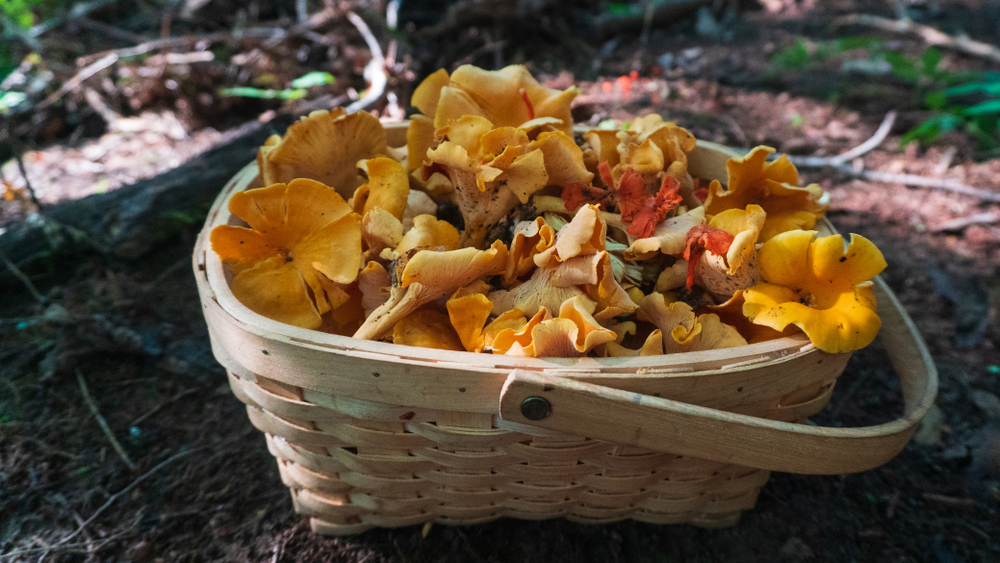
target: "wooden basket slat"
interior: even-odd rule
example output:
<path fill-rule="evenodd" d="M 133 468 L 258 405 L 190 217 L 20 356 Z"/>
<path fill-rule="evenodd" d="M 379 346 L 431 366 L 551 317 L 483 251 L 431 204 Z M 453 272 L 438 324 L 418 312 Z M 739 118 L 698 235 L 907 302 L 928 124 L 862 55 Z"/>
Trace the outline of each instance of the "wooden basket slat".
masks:
<path fill-rule="evenodd" d="M 343 449 L 339 448 L 331 450 L 331 456 L 340 459 L 345 466 L 352 471 L 387 477 L 413 474 L 440 466 L 432 461 L 412 456 L 368 455 L 354 454 Z"/>
<path fill-rule="evenodd" d="M 428 409 L 398 405 L 349 397 L 333 396 L 305 388 L 303 390 L 304 399 L 310 403 L 342 414 L 349 417 L 362 419 L 390 421 L 432 422 L 436 420 L 437 409 Z"/>
<path fill-rule="evenodd" d="M 334 436 L 302 427 L 284 420 L 265 410 L 248 405 L 247 410 L 249 419 L 256 428 L 266 433 L 283 438 L 294 443 L 312 446 L 327 446 L 336 447 L 351 446 Z"/>
<path fill-rule="evenodd" d="M 431 449 L 425 449 L 411 452 L 416 457 L 446 468 L 463 469 L 473 469 L 488 470 L 496 467 L 518 462 L 517 458 L 501 451 L 476 453 L 470 452 L 457 453 Z"/>
<path fill-rule="evenodd" d="M 484 505 L 493 505 L 503 501 L 511 496 L 506 492 L 498 490 L 494 491 L 490 490 L 486 491 L 463 491 L 449 490 L 441 488 L 430 489 L 426 492 L 427 498 L 433 499 L 454 506 L 482 507 Z"/>
<path fill-rule="evenodd" d="M 605 442 L 591 441 L 585 444 L 558 448 L 544 447 L 535 447 L 531 445 L 520 443 L 504 444 L 497 448 L 520 460 L 539 462 L 550 462 L 554 463 L 578 460 L 610 451 L 613 445 Z"/>
<path fill-rule="evenodd" d="M 307 488 L 316 490 L 325 493 L 346 493 L 351 492 L 351 485 L 339 480 L 331 479 L 320 473 L 314 472 L 300 465 L 289 462 L 282 462 L 278 464 L 284 480 L 287 475 L 286 485 L 290 480 L 295 488 Z"/>
<path fill-rule="evenodd" d="M 462 488 L 499 487 L 512 481 L 513 477 L 500 473 L 478 474 L 467 474 L 448 472 L 435 469 L 435 470 L 417 473 L 417 477 L 437 485 Z"/>
<path fill-rule="evenodd" d="M 513 482 L 505 484 L 499 487 L 500 490 L 510 497 L 514 498 L 530 500 L 541 502 L 544 501 L 560 501 L 570 498 L 575 498 L 581 493 L 587 490 L 586 485 L 577 485 L 539 486 Z"/>
<path fill-rule="evenodd" d="M 430 447 L 437 445 L 434 441 L 417 434 L 409 433 L 395 433 L 369 429 L 350 424 L 318 422 L 316 424 L 319 431 L 336 437 L 348 445 L 354 445 L 359 447 L 368 446 L 376 446 L 389 449 L 401 449 L 406 450 Z"/>
<path fill-rule="evenodd" d="M 608 493 L 600 493 L 589 491 L 584 491 L 576 498 L 586 506 L 594 508 L 621 508 L 625 506 L 630 507 L 640 504 L 651 496 L 653 493 L 649 491 Z"/>
<path fill-rule="evenodd" d="M 414 478 L 397 478 L 379 477 L 357 472 L 344 472 L 339 474 L 339 479 L 346 484 L 361 492 L 368 492 L 379 491 L 385 493 L 415 493 L 433 488 L 433 484 L 429 483 L 422 479 Z"/>
<path fill-rule="evenodd" d="M 275 457 L 280 460 L 290 461 L 303 466 L 317 472 L 329 475 L 350 471 L 350 468 L 339 461 L 328 455 L 319 455 L 302 449 L 291 444 L 285 439 L 265 433 L 268 450 Z"/>
<path fill-rule="evenodd" d="M 323 535 L 349 535 L 358 534 L 372 528 L 372 525 L 364 523 L 338 523 L 330 522 L 318 517 L 314 517 L 309 519 L 311 530 L 315 533 Z"/>
<path fill-rule="evenodd" d="M 474 507 L 465 506 L 443 505 L 436 511 L 438 516 L 434 521 L 451 524 L 460 524 L 464 525 L 487 522 L 507 515 L 507 510 L 503 507 L 491 505 Z"/>
<path fill-rule="evenodd" d="M 296 489 L 296 498 L 299 505 L 303 509 L 310 512 L 336 518 L 347 518 L 371 514 L 370 510 L 350 503 L 334 496 L 307 489 Z"/>
<path fill-rule="evenodd" d="M 427 423 L 407 423 L 406 430 L 442 446 L 449 447 L 489 447 L 530 440 L 529 436 L 513 432 L 509 432 L 494 428 L 488 430 L 478 429 L 449 428 Z"/>
<path fill-rule="evenodd" d="M 281 417 L 291 419 L 301 419 L 322 422 L 333 422 L 342 423 L 350 420 L 349 416 L 303 401 L 299 401 L 275 395 L 256 384 L 240 378 L 228 372 L 230 387 L 235 395 L 244 403 L 269 412 Z"/>

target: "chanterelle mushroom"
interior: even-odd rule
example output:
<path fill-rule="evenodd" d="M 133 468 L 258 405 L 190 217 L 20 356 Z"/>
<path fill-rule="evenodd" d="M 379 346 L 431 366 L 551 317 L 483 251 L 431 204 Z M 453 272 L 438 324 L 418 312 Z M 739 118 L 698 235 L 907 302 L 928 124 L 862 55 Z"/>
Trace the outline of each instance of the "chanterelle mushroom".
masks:
<path fill-rule="evenodd" d="M 357 168 L 357 162 L 385 155 L 387 151 L 386 135 L 378 119 L 364 111 L 348 114 L 342 107 L 327 111 L 316 111 L 290 126 L 283 137 L 272 136 L 258 152 L 257 161 L 264 186 L 276 183 L 287 183 L 298 178 L 313 179 L 333 188 L 346 200 L 352 197 L 356 188 L 365 183 Z"/>

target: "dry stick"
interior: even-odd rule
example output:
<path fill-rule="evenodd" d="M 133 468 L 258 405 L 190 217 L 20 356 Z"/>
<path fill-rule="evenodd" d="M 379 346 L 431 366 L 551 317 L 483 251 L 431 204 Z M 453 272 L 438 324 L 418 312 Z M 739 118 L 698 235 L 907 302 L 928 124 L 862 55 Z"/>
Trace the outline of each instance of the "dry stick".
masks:
<path fill-rule="evenodd" d="M 42 205 L 38 198 L 36 193 L 29 180 L 26 169 L 24 165 L 22 152 L 18 152 L 15 158 L 20 172 L 25 182 L 25 186 L 32 202 L 36 207 L 39 212 L 42 210 Z"/>
<path fill-rule="evenodd" d="M 872 137 L 857 147 L 834 157 L 802 157 L 788 156 L 789 160 L 798 167 L 817 167 L 838 166 L 846 163 L 869 152 L 882 143 L 890 131 L 895 122 L 897 115 L 895 111 L 889 111 L 880 126 Z"/>
<path fill-rule="evenodd" d="M 30 37 L 34 38 L 68 21 L 83 18 L 91 12 L 102 7 L 117 2 L 117 0 L 95 0 L 90 2 L 78 3 L 67 13 L 63 16 L 59 16 L 37 25 L 30 28 L 27 33 Z"/>
<path fill-rule="evenodd" d="M 112 432 L 106 421 L 100 412 L 96 404 L 90 394 L 85 380 L 80 370 L 77 368 L 76 373 L 77 379 L 83 396 L 92 414 L 111 443 L 116 452 L 130 470 L 135 471 L 137 467 L 124 450 Z"/>
<path fill-rule="evenodd" d="M 981 57 L 995 62 L 1000 63 L 1000 48 L 989 44 L 973 40 L 965 36 L 954 37 L 946 34 L 932 27 L 918 24 L 907 18 L 894 20 L 869 14 L 852 14 L 834 20 L 830 26 L 835 27 L 861 25 L 871 27 L 890 32 L 904 34 L 916 34 L 928 44 L 953 49 L 971 55 Z"/>
<path fill-rule="evenodd" d="M 147 419 L 154 414 L 158 412 L 168 405 L 182 398 L 197 392 L 197 389 L 192 388 L 181 392 L 150 410 L 140 416 L 129 424 L 129 427 L 134 427 Z"/>
<path fill-rule="evenodd" d="M 892 111 L 887 114 L 878 130 L 869 140 L 855 148 L 834 157 L 788 157 L 793 164 L 800 167 L 828 167 L 849 175 L 875 181 L 940 189 L 977 197 L 985 201 L 1000 202 L 1000 193 L 975 188 L 950 179 L 941 179 L 905 174 L 896 174 L 855 168 L 847 162 L 863 155 L 877 147 L 884 140 L 895 121 L 896 113 Z"/>
<path fill-rule="evenodd" d="M 831 166 L 837 170 L 847 174 L 864 178 L 869 180 L 940 189 L 973 196 L 985 201 L 1000 202 L 1000 193 L 976 188 L 951 179 L 939 179 L 907 174 L 897 174 L 866 170 L 855 170 L 849 165 Z"/>
<path fill-rule="evenodd" d="M 75 23 L 79 26 L 123 40 L 132 43 L 140 43 L 148 40 L 147 38 L 99 21 L 92 20 L 86 17 L 79 17 Z"/>
<path fill-rule="evenodd" d="M 116 55 L 121 58 L 134 57 L 164 48 L 171 48 L 203 42 L 213 43 L 233 39 L 260 38 L 279 38 L 283 39 L 290 36 L 289 32 L 279 28 L 250 28 L 234 32 L 220 32 L 198 36 L 169 37 L 145 42 L 132 47 L 108 51 L 85 56 L 78 59 L 78 64 L 87 64 L 102 57 Z"/>
<path fill-rule="evenodd" d="M 66 82 L 56 91 L 36 106 L 35 110 L 42 110 L 59 100 L 63 96 L 77 87 L 85 80 L 118 61 L 119 57 L 116 53 L 111 53 L 84 68 Z"/>
<path fill-rule="evenodd" d="M 174 455 L 160 463 L 139 477 L 123 489 L 113 495 L 86 520 L 83 523 L 78 529 L 55 544 L 56 547 L 64 544 L 82 532 L 84 528 L 92 522 L 117 499 L 123 495 L 129 492 L 150 476 L 171 463 L 194 452 L 201 448 L 189 449 Z"/>
<path fill-rule="evenodd" d="M 40 293 L 28 277 L 12 262 L 4 254 L 0 253 L 0 261 L 2 261 L 6 267 L 25 287 L 36 301 L 41 304 L 44 305 L 48 303 L 48 299 Z"/>
<path fill-rule="evenodd" d="M 110 54 L 115 54 L 122 58 L 134 57 L 158 50 L 183 46 L 205 42 L 210 43 L 225 41 L 248 39 L 266 39 L 281 40 L 302 35 L 307 35 L 313 30 L 329 21 L 331 13 L 328 9 L 312 15 L 307 25 L 303 27 L 294 27 L 288 30 L 274 27 L 258 27 L 201 35 L 194 35 L 178 37 L 167 37 L 142 43 L 132 47 L 95 53 L 78 58 L 77 63 L 83 65 L 88 64 Z"/>
<path fill-rule="evenodd" d="M 346 14 L 351 23 L 358 29 L 370 50 L 372 58 L 365 68 L 364 74 L 369 83 L 369 87 L 363 96 L 345 109 L 349 113 L 353 113 L 370 105 L 383 95 L 387 81 L 385 69 L 385 60 L 380 45 L 363 19 L 352 11 Z"/>

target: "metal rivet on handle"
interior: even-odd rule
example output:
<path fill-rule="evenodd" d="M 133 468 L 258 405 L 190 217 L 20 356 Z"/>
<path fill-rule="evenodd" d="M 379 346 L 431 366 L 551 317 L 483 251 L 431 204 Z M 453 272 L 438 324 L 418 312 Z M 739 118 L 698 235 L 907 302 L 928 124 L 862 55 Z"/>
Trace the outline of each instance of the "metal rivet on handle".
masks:
<path fill-rule="evenodd" d="M 524 399 L 520 405 L 520 409 L 525 418 L 536 421 L 546 418 L 551 412 L 551 405 L 547 399 L 537 396 L 532 396 Z"/>

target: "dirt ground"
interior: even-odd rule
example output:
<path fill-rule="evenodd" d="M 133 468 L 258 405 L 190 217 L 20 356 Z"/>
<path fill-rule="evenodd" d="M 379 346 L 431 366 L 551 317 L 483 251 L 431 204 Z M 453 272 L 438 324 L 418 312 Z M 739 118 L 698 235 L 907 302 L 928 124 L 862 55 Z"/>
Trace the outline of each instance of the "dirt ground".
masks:
<path fill-rule="evenodd" d="M 855 561 L 990 562 L 1000 556 L 1000 204 L 952 192 L 867 181 L 830 168 L 801 168 L 804 181 L 820 183 L 831 195 L 830 218 L 839 230 L 870 237 L 887 257 L 886 279 L 920 329 L 941 374 L 937 406 L 914 441 L 890 463 L 865 473 L 840 476 L 771 475 L 755 507 L 733 528 L 710 530 L 687 525 L 657 526 L 629 521 L 606 525 L 504 520 L 477 526 L 376 530 L 345 538 L 319 537 L 297 516 L 262 434 L 251 425 L 211 352 L 189 261 L 199 224 L 182 229 L 172 242 L 134 262 L 92 253 L 57 257 L 26 271 L 40 295 L 34 296 L 15 277 L 0 278 L 0 561 L 142 561 L 367 562 L 498 561 L 539 562 Z M 829 21 L 856 5 L 845 1 L 810 10 L 811 2 L 790 2 L 782 12 L 746 11 L 733 23 L 728 41 L 698 36 L 693 18 L 654 30 L 646 46 L 629 37 L 594 56 L 571 55 L 536 40 L 538 52 L 521 55 L 553 86 L 579 85 L 583 91 L 573 111 L 578 122 L 594 124 L 659 112 L 701 138 L 744 149 L 762 143 L 796 155 L 834 156 L 869 139 L 890 109 L 901 115 L 886 141 L 859 161 L 868 170 L 951 178 L 1000 195 L 1000 159 L 984 160 L 973 140 L 955 133 L 928 147 L 898 147 L 901 134 L 924 118 L 907 85 L 885 77 L 863 81 L 820 66 L 774 73 L 773 54 L 803 35 L 817 41 L 834 37 Z M 129 132 L 127 126 L 27 153 L 25 165 L 44 202 L 82 195 L 116 187 L 170 167 L 212 143 L 225 127 L 151 102 L 142 126 Z M 888 421 L 901 414 L 901 392 L 886 356 L 877 344 L 854 354 L 826 409 L 813 420 L 825 426 L 863 426 Z M 944 12 L 928 23 L 950 32 L 960 29 L 981 40 L 1000 40 L 977 13 L 978 2 L 944 2 Z M 409 66 L 389 83 L 403 102 L 416 79 L 440 64 L 433 40 L 409 48 Z M 991 68 L 979 60 L 948 52 L 944 63 L 959 68 Z M 27 201 L 0 211 L 0 223 L 24 219 Z M 900 49 L 918 54 L 924 47 L 919 40 L 892 36 Z M 119 453 L 92 413 L 94 406 L 122 447 Z M 485 49 L 468 61 L 491 67 L 495 50 Z M 20 172 L 9 163 L 3 177 L 16 184 Z M 164 158 L 128 161 L 160 149 Z M 518 62 L 515 49 L 507 49 L 505 63 Z M 238 111 L 274 109 L 266 104 Z M 673 64 L 659 65 L 668 52 Z"/>

